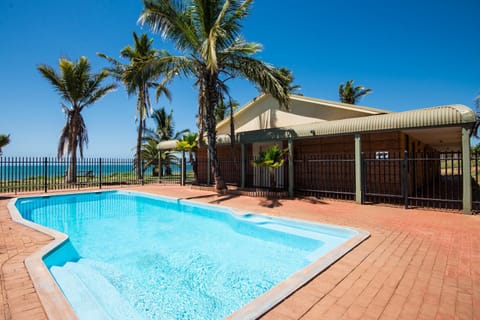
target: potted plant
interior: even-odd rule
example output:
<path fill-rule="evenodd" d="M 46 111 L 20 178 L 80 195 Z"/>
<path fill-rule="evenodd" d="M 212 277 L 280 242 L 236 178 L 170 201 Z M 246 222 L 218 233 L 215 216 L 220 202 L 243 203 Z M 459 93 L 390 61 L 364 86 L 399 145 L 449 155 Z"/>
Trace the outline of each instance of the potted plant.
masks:
<path fill-rule="evenodd" d="M 256 167 L 264 167 L 268 168 L 269 172 L 270 182 L 270 189 L 274 190 L 276 186 L 276 181 L 275 170 L 283 165 L 285 161 L 285 155 L 288 151 L 288 149 L 280 149 L 276 143 L 265 151 L 261 151 L 258 158 L 252 163 Z"/>

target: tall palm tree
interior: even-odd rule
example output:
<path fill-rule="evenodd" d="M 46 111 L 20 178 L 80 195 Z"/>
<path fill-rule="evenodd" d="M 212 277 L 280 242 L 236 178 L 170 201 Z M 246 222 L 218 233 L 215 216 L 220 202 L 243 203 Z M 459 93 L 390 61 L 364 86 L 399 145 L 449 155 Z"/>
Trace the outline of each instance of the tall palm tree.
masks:
<path fill-rule="evenodd" d="M 372 92 L 372 89 L 366 88 L 363 86 L 358 86 L 354 87 L 353 82 L 354 84 L 354 80 L 348 80 L 345 84 L 341 83 L 339 86 L 339 97 L 341 102 L 351 104 L 355 104 L 364 96 Z"/>
<path fill-rule="evenodd" d="M 10 135 L 0 134 L 0 157 L 3 154 L 2 149 L 4 147 L 10 143 Z"/>
<path fill-rule="evenodd" d="M 147 35 L 143 33 L 139 38 L 134 31 L 133 36 L 134 42 L 133 47 L 128 45 L 120 51 L 122 57 L 129 60 L 129 64 L 124 64 L 102 53 L 98 53 L 97 55 L 108 60 L 112 64 L 112 68 L 107 69 L 113 76 L 124 84 L 128 95 L 137 94 L 136 112 L 138 124 L 137 141 L 136 146 L 135 163 L 137 178 L 143 179 L 143 174 L 141 162 L 142 160 L 142 144 L 145 122 L 149 114 L 153 110 L 150 97 L 149 89 L 156 87 L 156 99 L 158 100 L 162 93 L 170 100 L 171 96 L 169 90 L 164 86 L 154 81 L 160 76 L 149 67 L 153 60 L 163 53 L 153 48 L 153 39 L 149 39 Z"/>
<path fill-rule="evenodd" d="M 65 58 L 59 59 L 59 65 L 60 73 L 57 73 L 52 67 L 42 64 L 37 67 L 42 76 L 47 79 L 58 93 L 63 101 L 61 105 L 63 111 L 66 115 L 66 123 L 61 132 L 58 148 L 58 157 L 63 157 L 66 152 L 70 157 L 70 164 L 67 176 L 67 182 L 76 183 L 76 174 L 77 148 L 81 157 L 83 157 L 83 151 L 84 147 L 88 142 L 87 128 L 81 113 L 84 108 L 91 105 L 116 88 L 115 84 L 102 85 L 103 80 L 108 76 L 108 72 L 104 70 L 98 73 L 92 74 L 90 63 L 86 57 L 82 56 L 75 63 Z"/>
<path fill-rule="evenodd" d="M 247 42 L 240 37 L 241 23 L 247 15 L 250 9 L 252 0 L 187 0 L 183 1 L 173 0 L 144 0 L 144 9 L 139 19 L 141 23 L 149 25 L 153 32 L 159 33 L 165 38 L 172 41 L 178 50 L 184 54 L 183 56 L 169 56 L 157 61 L 158 68 L 163 70 L 168 77 L 172 77 L 177 74 L 193 77 L 198 88 L 198 95 L 200 121 L 199 132 L 203 132 L 203 125 L 205 125 L 208 139 L 208 148 L 211 159 L 211 167 L 217 190 L 222 191 L 227 188 L 219 169 L 216 147 L 216 122 L 215 113 L 226 81 L 231 78 L 240 77 L 248 80 L 256 84 L 265 92 L 270 94 L 277 99 L 282 106 L 288 107 L 288 91 L 284 85 L 285 81 L 282 75 L 272 66 L 252 57 L 262 49 L 260 44 Z"/>

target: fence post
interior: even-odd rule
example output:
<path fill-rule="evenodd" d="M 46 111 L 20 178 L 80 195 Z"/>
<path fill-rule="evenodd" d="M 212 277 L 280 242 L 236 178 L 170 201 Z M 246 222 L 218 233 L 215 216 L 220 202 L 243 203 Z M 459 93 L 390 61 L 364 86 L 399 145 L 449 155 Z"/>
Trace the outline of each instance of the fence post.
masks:
<path fill-rule="evenodd" d="M 102 158 L 99 158 L 99 188 L 102 189 Z"/>
<path fill-rule="evenodd" d="M 211 185 L 212 180 L 211 177 L 211 157 L 210 152 L 208 146 L 207 148 L 207 185 Z"/>
<path fill-rule="evenodd" d="M 145 176 L 144 168 L 145 164 L 143 158 L 141 161 L 141 173 L 142 171 L 141 178 L 141 184 L 143 187 L 144 183 L 144 177 L 145 179 L 144 174 Z"/>
<path fill-rule="evenodd" d="M 183 185 L 184 187 L 186 178 L 185 165 L 185 152 L 186 151 L 182 150 L 181 165 L 181 178 L 180 183 L 182 187 Z"/>
<path fill-rule="evenodd" d="M 288 141 L 288 189 L 288 193 L 289 197 L 293 197 L 294 195 L 294 163 L 293 144 L 293 140 L 290 138 Z"/>
<path fill-rule="evenodd" d="M 44 159 L 44 192 L 47 193 L 48 189 L 48 160 L 46 156 Z"/>
<path fill-rule="evenodd" d="M 402 191 L 404 199 L 404 205 L 405 209 L 408 209 L 409 204 L 408 195 L 409 190 L 408 185 L 408 152 L 406 149 L 404 152 L 404 158 L 402 162 L 402 166 L 401 171 L 402 169 L 401 175 L 401 179 Z"/>
<path fill-rule="evenodd" d="M 245 188 L 246 176 L 246 148 L 244 143 L 242 143 L 241 146 L 241 188 L 243 189 Z"/>
<path fill-rule="evenodd" d="M 161 150 L 158 150 L 159 153 L 158 158 L 158 181 L 159 185 L 161 183 L 162 171 L 162 157 Z"/>
<path fill-rule="evenodd" d="M 366 177 L 367 171 L 367 162 L 365 159 L 365 155 L 362 151 L 362 153 L 360 153 L 360 164 L 361 162 L 360 171 L 360 181 L 361 189 L 360 202 L 361 204 L 365 204 L 365 195 L 367 192 L 367 175 Z"/>

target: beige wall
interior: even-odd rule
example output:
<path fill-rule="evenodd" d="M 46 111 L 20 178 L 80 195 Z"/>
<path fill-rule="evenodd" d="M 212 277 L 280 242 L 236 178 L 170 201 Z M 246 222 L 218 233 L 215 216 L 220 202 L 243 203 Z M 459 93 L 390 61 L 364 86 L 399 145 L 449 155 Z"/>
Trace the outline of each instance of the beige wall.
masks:
<path fill-rule="evenodd" d="M 251 104 L 238 111 L 234 117 L 235 129 L 236 132 L 243 132 L 247 131 L 306 124 L 321 121 L 327 121 L 372 115 L 372 110 L 364 110 L 360 107 L 352 106 L 350 107 L 319 102 L 305 101 L 300 98 L 292 98 L 290 101 L 290 112 L 280 109 L 276 100 L 270 96 L 262 96 Z M 217 127 L 217 134 L 228 134 L 230 130 L 228 121 L 219 123 Z"/>

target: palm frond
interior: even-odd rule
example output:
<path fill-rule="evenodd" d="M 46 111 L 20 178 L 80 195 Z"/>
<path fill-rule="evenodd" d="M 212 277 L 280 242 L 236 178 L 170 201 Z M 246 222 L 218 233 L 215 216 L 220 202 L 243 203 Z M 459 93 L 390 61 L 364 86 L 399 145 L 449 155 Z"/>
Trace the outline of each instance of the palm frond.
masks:
<path fill-rule="evenodd" d="M 10 135 L 0 134 L 0 157 L 3 154 L 2 149 L 3 148 L 11 142 L 10 137 Z"/>
<path fill-rule="evenodd" d="M 285 81 L 278 77 L 281 76 L 277 70 L 272 66 L 264 62 L 251 57 L 235 56 L 230 59 L 225 65 L 225 67 L 233 72 L 237 73 L 242 77 L 252 82 L 260 87 L 263 92 L 270 94 L 278 101 L 281 106 L 288 109 L 289 96 L 288 95 L 288 88 L 284 87 Z"/>
<path fill-rule="evenodd" d="M 339 85 L 339 97 L 341 102 L 345 103 L 354 104 L 364 96 L 374 91 L 371 90 L 373 89 L 368 89 L 363 86 L 357 86 L 355 87 L 353 86 L 354 80 L 348 80 L 344 85 L 343 83 Z"/>
<path fill-rule="evenodd" d="M 77 152 L 77 147 L 81 157 L 83 157 L 83 151 L 88 142 L 87 128 L 81 113 L 84 107 L 91 105 L 111 91 L 115 89 L 116 85 L 112 84 L 103 86 L 102 83 L 109 74 L 108 71 L 104 70 L 98 73 L 91 73 L 91 68 L 90 63 L 87 58 L 82 56 L 78 60 L 74 62 L 64 58 L 59 58 L 59 72 L 54 71 L 51 67 L 44 65 L 37 66 L 37 68 L 42 75 L 53 87 L 60 95 L 63 101 L 61 107 L 66 116 L 66 122 L 60 134 L 59 142 L 57 152 L 58 157 L 63 157 L 66 150 L 70 156 Z M 72 166 L 76 165 L 72 159 Z"/>
<path fill-rule="evenodd" d="M 187 50 L 194 50 L 199 48 L 201 44 L 199 42 L 192 24 L 191 15 L 188 11 L 189 7 L 186 6 L 185 1 L 177 0 L 162 0 L 156 1 L 148 0 L 144 0 L 144 5 L 145 7 L 138 20 L 141 25 L 148 24 L 151 28 L 153 32 L 160 33 L 163 38 L 172 39 L 177 48 L 182 51 Z"/>

